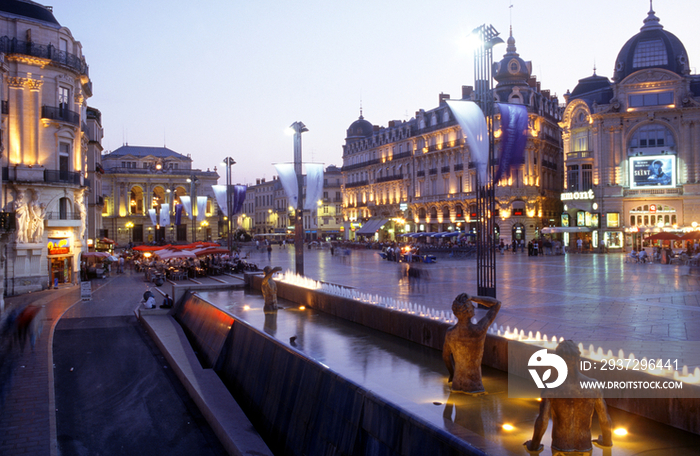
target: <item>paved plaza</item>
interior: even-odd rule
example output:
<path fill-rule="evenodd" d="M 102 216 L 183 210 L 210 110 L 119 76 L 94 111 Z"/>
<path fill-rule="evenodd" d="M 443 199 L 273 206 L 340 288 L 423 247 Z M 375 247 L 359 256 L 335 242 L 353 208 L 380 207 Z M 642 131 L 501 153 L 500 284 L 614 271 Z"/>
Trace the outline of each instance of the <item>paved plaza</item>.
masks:
<path fill-rule="evenodd" d="M 693 341 L 699 340 L 700 318 L 700 289 L 697 275 L 690 275 L 687 267 L 655 264 L 625 264 L 621 254 L 530 257 L 524 254 L 497 256 L 498 298 L 504 302 L 496 323 L 529 331 L 538 331 L 576 340 Z M 65 444 L 58 429 L 66 424 L 54 420 L 66 420 L 61 410 L 54 414 L 48 412 L 61 402 L 55 395 L 84 394 L 90 391 L 87 385 L 75 392 L 66 387 L 66 369 L 55 375 L 53 365 L 65 367 L 85 357 L 85 343 L 66 343 L 66 336 L 73 336 L 103 334 L 109 341 L 113 332 L 128 331 L 136 344 L 149 342 L 132 333 L 134 326 L 127 321 L 148 285 L 140 274 L 128 273 L 93 282 L 93 302 L 79 302 L 79 287 L 50 290 L 7 299 L 8 307 L 31 302 L 46 307 L 44 330 L 33 353 L 28 349 L 17 358 L 14 380 L 0 418 L 0 454 L 57 454 L 56 441 Z M 475 293 L 475 260 L 439 258 L 437 263 L 416 265 L 422 271 L 419 278 L 405 276 L 405 264 L 388 263 L 371 250 L 352 250 L 349 255 L 331 256 L 328 250 L 311 250 L 304 251 L 306 275 L 313 278 L 354 287 L 366 293 L 376 294 L 448 311 L 455 296 L 461 292 Z M 275 246 L 270 263 L 266 252 L 250 250 L 249 257 L 261 267 L 271 264 L 294 270 L 294 248 L 280 249 Z M 210 433 L 204 429 L 192 435 L 192 442 L 202 439 L 209 444 Z M 167 393 L 181 398 L 181 410 L 188 410 L 188 404 L 177 387 Z M 158 356 L 147 351 L 138 356 L 159 362 Z M 114 344 L 114 359 L 120 359 L 119 344 Z M 142 385 L 130 384 L 133 396 Z M 109 347 L 103 348 L 102 356 L 110 357 Z M 161 379 L 159 384 L 168 385 L 170 381 Z M 155 375 L 151 364 L 148 376 Z M 171 291 L 167 283 L 162 290 Z M 105 397 L 93 396 L 102 402 Z M 97 442 L 100 436 L 90 436 Z"/>

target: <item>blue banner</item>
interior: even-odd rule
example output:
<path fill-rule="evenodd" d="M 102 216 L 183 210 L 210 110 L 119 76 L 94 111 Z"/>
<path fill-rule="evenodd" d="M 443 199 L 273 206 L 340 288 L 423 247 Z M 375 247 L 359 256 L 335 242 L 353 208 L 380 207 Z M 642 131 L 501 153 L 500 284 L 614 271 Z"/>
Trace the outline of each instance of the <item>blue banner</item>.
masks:
<path fill-rule="evenodd" d="M 497 183 L 501 178 L 509 175 L 511 167 L 515 165 L 519 165 L 522 161 L 523 155 L 527 140 L 528 116 L 527 107 L 523 105 L 509 104 L 498 103 L 498 107 L 501 115 L 501 134 L 500 141 L 501 147 L 500 152 L 499 165 L 494 177 L 494 183 Z"/>
<path fill-rule="evenodd" d="M 183 210 L 183 205 L 181 204 L 176 204 L 175 209 L 175 225 L 180 225 L 181 223 L 182 214 Z"/>
<path fill-rule="evenodd" d="M 233 198 L 232 209 L 233 215 L 240 213 L 244 203 L 246 196 L 246 191 L 247 187 L 244 185 L 234 185 L 233 188 Z"/>

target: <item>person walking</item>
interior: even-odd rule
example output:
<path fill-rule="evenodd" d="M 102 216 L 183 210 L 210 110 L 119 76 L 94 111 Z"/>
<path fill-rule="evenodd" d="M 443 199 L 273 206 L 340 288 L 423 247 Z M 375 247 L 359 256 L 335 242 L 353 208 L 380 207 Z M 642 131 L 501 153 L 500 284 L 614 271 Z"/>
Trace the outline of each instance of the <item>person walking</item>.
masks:
<path fill-rule="evenodd" d="M 267 249 L 268 261 L 271 261 L 272 246 L 271 243 L 268 243 L 267 245 Z"/>

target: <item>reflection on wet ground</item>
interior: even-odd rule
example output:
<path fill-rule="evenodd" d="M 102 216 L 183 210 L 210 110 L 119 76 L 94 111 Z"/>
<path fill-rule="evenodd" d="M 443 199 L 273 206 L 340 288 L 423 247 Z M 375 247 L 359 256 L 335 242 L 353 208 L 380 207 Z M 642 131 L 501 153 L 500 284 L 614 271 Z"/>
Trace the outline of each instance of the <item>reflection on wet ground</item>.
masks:
<path fill-rule="evenodd" d="M 451 392 L 447 380 L 447 373 L 439 352 L 309 309 L 301 310 L 288 301 L 280 300 L 281 309 L 274 315 L 264 314 L 262 296 L 258 293 L 240 290 L 226 290 L 197 293 L 213 304 L 296 349 L 349 379 L 376 393 L 413 414 L 470 442 L 484 438 L 512 454 L 528 455 L 522 444 L 531 438 L 534 422 L 538 414 L 539 404 L 536 400 L 509 399 L 507 392 L 507 374 L 484 367 L 484 385 L 489 394 L 477 396 Z M 614 437 L 615 446 L 608 453 L 596 447 L 592 454 L 606 454 L 612 456 L 624 456 L 642 454 L 646 456 L 677 455 L 696 455 L 700 444 L 700 436 L 695 435 L 657 424 L 649 420 L 611 409 L 614 426 L 626 428 L 629 433 L 623 437 Z M 550 455 L 551 429 L 545 434 L 543 455 Z M 591 434 L 595 437 L 600 433 L 596 420 Z M 513 430 L 504 430 L 503 424 L 510 424 Z"/>

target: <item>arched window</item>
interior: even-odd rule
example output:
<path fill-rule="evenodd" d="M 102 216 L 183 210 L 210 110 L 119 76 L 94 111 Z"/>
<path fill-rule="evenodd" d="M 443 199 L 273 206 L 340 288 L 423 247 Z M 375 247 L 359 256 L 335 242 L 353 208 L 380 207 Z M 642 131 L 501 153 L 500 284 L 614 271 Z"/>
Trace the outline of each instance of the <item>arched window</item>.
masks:
<path fill-rule="evenodd" d="M 437 217 L 437 208 L 433 207 L 430 210 L 430 215 L 431 219 L 436 219 Z"/>
<path fill-rule="evenodd" d="M 656 123 L 645 125 L 636 130 L 630 140 L 629 145 L 629 149 L 638 149 L 661 147 L 674 148 L 675 144 L 674 138 L 672 132 L 664 125 Z"/>
<path fill-rule="evenodd" d="M 67 220 L 69 217 L 69 212 L 70 202 L 69 198 L 65 197 L 59 199 L 59 219 L 63 220 Z"/>

